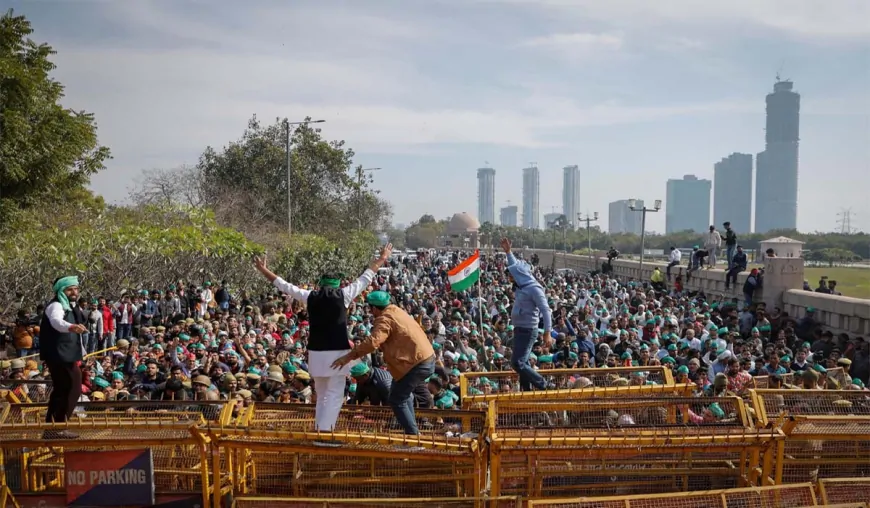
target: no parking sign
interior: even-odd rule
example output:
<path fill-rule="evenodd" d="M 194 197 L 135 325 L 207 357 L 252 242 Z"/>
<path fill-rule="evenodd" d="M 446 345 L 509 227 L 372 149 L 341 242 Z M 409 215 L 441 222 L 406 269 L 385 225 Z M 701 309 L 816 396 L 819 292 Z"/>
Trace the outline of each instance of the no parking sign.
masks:
<path fill-rule="evenodd" d="M 150 448 L 137 450 L 103 451 L 69 451 L 64 454 L 66 494 L 68 506 L 152 506 L 155 502 L 155 492 L 153 474 L 153 458 Z"/>

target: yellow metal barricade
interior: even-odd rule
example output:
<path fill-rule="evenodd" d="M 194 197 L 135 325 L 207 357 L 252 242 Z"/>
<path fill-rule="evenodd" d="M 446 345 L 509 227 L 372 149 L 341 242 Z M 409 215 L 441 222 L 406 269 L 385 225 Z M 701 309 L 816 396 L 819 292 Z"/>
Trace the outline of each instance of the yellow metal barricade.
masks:
<path fill-rule="evenodd" d="M 859 478 L 840 478 L 824 479 L 819 481 L 818 486 L 821 501 L 826 504 L 857 503 L 861 503 L 870 504 L 870 477 L 861 477 Z"/>
<path fill-rule="evenodd" d="M 522 508 L 521 498 L 515 497 L 487 498 L 424 498 L 414 499 L 410 498 L 396 499 L 385 498 L 371 499 L 330 499 L 308 498 L 275 498 L 239 497 L 234 500 L 233 508 L 475 508 L 487 506 L 502 508 Z"/>
<path fill-rule="evenodd" d="M 312 431 L 314 406 L 287 404 L 255 404 L 231 424 L 206 430 L 217 448 L 213 456 L 213 470 L 231 471 L 232 491 L 238 496 L 284 496 L 326 498 L 424 498 L 479 497 L 483 494 L 487 470 L 484 438 L 486 419 L 485 412 L 417 410 L 416 414 L 420 435 L 408 437 L 397 424 L 391 408 L 366 406 L 346 406 L 342 409 L 334 431 L 323 433 Z"/>
<path fill-rule="evenodd" d="M 627 381 L 632 384 L 639 385 L 647 384 L 674 385 L 674 380 L 670 369 L 660 366 L 647 367 L 586 368 L 541 370 L 537 371 L 547 382 L 551 389 L 559 390 L 596 387 L 601 388 L 615 386 Z M 494 393 L 507 393 L 520 392 L 519 377 L 515 371 L 507 371 L 481 372 L 468 372 L 460 375 L 460 396 L 463 400 L 470 395 L 471 388 L 488 393 L 489 389 Z"/>
<path fill-rule="evenodd" d="M 786 436 L 782 461 L 775 466 L 784 483 L 814 482 L 828 478 L 870 477 L 870 401 L 865 392 L 848 390 L 843 391 L 823 390 L 756 390 L 751 393 L 760 425 L 780 428 Z"/>
<path fill-rule="evenodd" d="M 462 400 L 463 409 L 487 409 L 491 403 L 497 401 L 524 402 L 547 401 L 570 401 L 584 399 L 609 399 L 629 397 L 646 397 L 650 399 L 648 403 L 653 405 L 652 399 L 660 397 L 682 396 L 687 397 L 693 394 L 696 386 L 692 384 L 675 384 L 669 385 L 615 386 L 575 389 L 498 393 L 479 395 L 470 395 Z"/>
<path fill-rule="evenodd" d="M 798 508 L 818 506 L 816 496 L 811 483 L 791 485 L 745 488 L 692 492 L 646 495 L 616 496 L 609 497 L 541 500 L 532 500 L 528 503 L 529 508 Z"/>
<path fill-rule="evenodd" d="M 540 498 L 577 494 L 596 495 L 634 494 L 699 490 L 776 483 L 773 466 L 784 435 L 777 429 L 755 429 L 750 426 L 743 401 L 737 397 L 709 398 L 662 397 L 656 399 L 628 398 L 566 402 L 493 402 L 490 407 L 490 419 L 494 428 L 490 436 L 491 495 L 519 495 Z"/>
<path fill-rule="evenodd" d="M 153 456 L 155 489 L 158 494 L 184 494 L 201 495 L 207 500 L 212 490 L 208 465 L 209 439 L 197 429 L 210 421 L 217 424 L 229 414 L 228 405 L 216 402 L 167 402 L 159 401 L 137 402 L 81 403 L 68 423 L 44 423 L 46 406 L 39 404 L 11 405 L 0 424 L 0 450 L 9 486 L 13 492 L 34 493 L 51 493 L 65 491 L 64 458 L 66 452 L 79 451 L 124 450 L 150 448 Z"/>

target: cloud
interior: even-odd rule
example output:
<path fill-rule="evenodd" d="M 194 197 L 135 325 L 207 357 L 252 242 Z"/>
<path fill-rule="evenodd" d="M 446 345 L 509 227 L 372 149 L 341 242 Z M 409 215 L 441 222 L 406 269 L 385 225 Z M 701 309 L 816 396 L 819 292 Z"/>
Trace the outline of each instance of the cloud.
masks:
<path fill-rule="evenodd" d="M 817 38 L 870 38 L 870 3 L 865 0 L 739 0 L 720 1 L 677 0 L 655 1 L 618 0 L 479 0 L 485 3 L 521 4 L 553 8 L 584 19 L 594 19 L 623 26 L 628 25 L 657 25 L 664 21 L 688 24 L 702 23 L 708 26 L 739 23 L 750 23 L 779 30 L 801 36 Z"/>
<path fill-rule="evenodd" d="M 552 49 L 563 51 L 593 51 L 601 49 L 610 50 L 619 50 L 623 44 L 623 37 L 619 34 L 605 33 L 601 34 L 585 33 L 560 33 L 545 36 L 530 38 L 523 41 L 518 45 L 525 47 Z"/>

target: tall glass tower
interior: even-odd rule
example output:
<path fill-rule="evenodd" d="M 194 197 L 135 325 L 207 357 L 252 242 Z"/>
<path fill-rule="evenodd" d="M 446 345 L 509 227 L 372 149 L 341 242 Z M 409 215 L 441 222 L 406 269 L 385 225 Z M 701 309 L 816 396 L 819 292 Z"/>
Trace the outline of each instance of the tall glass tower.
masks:
<path fill-rule="evenodd" d="M 478 186 L 478 219 L 481 224 L 488 222 L 495 225 L 495 175 L 496 171 L 492 168 L 481 168 L 477 170 Z"/>
<path fill-rule="evenodd" d="M 758 154 L 756 160 L 756 187 L 755 232 L 762 233 L 779 229 L 797 229 L 799 126 L 800 95 L 793 91 L 793 83 L 787 80 L 781 82 L 777 77 L 773 92 L 766 96 L 766 149 Z"/>

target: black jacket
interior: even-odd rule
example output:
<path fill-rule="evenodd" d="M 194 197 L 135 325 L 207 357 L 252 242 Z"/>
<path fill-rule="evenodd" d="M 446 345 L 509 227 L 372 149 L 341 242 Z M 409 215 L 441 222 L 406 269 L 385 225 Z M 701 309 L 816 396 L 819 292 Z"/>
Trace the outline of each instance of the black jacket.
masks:
<path fill-rule="evenodd" d="M 350 349 L 347 321 L 347 309 L 345 305 L 344 294 L 341 289 L 325 287 L 311 293 L 307 300 L 310 328 L 309 351 L 340 351 Z"/>
<path fill-rule="evenodd" d="M 72 363 L 83 359 L 81 336 L 67 332 L 60 332 L 54 329 L 49 320 L 47 313 L 43 312 L 40 327 L 40 360 L 47 362 L 57 362 Z M 68 323 L 87 325 L 87 320 L 80 308 L 74 307 L 65 313 L 64 318 Z M 58 301 L 54 299 L 49 305 Z"/>

